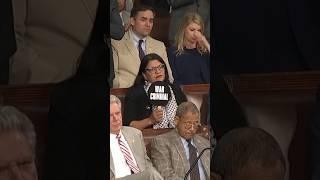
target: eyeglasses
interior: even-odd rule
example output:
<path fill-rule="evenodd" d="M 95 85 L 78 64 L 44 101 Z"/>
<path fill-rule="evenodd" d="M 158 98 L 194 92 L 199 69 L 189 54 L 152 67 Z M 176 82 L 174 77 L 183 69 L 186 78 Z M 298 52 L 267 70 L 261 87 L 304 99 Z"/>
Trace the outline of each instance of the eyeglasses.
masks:
<path fill-rule="evenodd" d="M 149 69 L 147 68 L 145 69 L 147 72 L 154 73 L 157 71 L 161 71 L 164 70 L 165 66 L 166 65 L 162 64 L 156 67 L 153 67 Z"/>
<path fill-rule="evenodd" d="M 201 123 L 197 122 L 183 122 L 184 126 L 186 129 L 190 129 L 192 127 L 196 129 L 200 127 L 201 125 Z"/>

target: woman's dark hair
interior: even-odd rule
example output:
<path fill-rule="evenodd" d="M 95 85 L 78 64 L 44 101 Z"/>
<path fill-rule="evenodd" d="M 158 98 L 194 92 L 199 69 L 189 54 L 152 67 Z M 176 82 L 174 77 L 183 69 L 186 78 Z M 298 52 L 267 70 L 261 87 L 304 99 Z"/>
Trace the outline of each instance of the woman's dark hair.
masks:
<path fill-rule="evenodd" d="M 138 5 L 134 5 L 131 11 L 130 17 L 135 17 L 138 13 L 139 12 L 150 10 L 151 12 L 152 10 L 154 17 L 156 13 L 154 8 L 151 6 L 149 6 L 144 4 L 140 4 Z"/>
<path fill-rule="evenodd" d="M 164 82 L 166 82 L 170 85 L 168 72 L 166 64 L 163 59 L 158 54 L 152 53 L 150 54 L 145 55 L 141 61 L 141 62 L 140 66 L 139 71 L 135 80 L 134 85 L 140 85 L 145 83 L 145 80 L 142 74 L 143 73 L 146 71 L 147 70 L 145 70 L 150 61 L 157 60 L 165 66 L 165 77 Z"/>

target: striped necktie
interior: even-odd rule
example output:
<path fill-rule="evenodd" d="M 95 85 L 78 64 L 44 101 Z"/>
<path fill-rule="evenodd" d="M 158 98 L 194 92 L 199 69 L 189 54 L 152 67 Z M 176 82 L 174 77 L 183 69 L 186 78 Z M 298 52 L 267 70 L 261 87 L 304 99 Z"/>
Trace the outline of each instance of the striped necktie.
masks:
<path fill-rule="evenodd" d="M 125 159 L 128 166 L 134 174 L 139 173 L 140 171 L 136 164 L 135 164 L 133 159 L 128 148 L 125 144 L 121 139 L 121 135 L 119 134 L 118 133 L 116 137 L 118 140 L 119 146 L 122 153 Z"/>
<path fill-rule="evenodd" d="M 191 144 L 191 140 L 189 140 L 191 139 L 187 140 L 189 149 L 189 160 L 190 166 L 196 161 L 197 155 L 197 149 Z M 200 175 L 198 166 L 198 162 L 197 164 L 191 172 L 190 175 L 190 180 L 200 180 Z"/>

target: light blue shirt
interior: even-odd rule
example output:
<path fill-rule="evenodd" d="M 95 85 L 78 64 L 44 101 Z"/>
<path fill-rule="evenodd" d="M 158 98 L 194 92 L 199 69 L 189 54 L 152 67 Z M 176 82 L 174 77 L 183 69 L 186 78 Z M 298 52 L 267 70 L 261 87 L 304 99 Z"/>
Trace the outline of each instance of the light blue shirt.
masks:
<path fill-rule="evenodd" d="M 198 165 L 200 177 L 200 180 L 206 180 L 206 177 L 204 172 L 204 168 L 202 164 L 201 159 L 198 160 Z M 189 150 L 188 143 L 184 138 L 180 137 L 183 144 L 184 149 L 186 154 L 186 156 L 189 162 Z M 194 140 L 191 140 L 191 143 L 195 148 L 196 146 L 193 141 Z M 197 156 L 199 156 L 199 153 L 197 149 Z M 191 167 L 191 164 L 190 165 Z"/>

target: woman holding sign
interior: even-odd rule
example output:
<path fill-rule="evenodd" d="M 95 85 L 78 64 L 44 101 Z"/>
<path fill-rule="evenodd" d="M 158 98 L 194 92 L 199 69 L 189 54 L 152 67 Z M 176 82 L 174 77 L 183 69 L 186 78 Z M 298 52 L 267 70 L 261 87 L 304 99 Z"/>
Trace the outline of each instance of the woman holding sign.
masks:
<path fill-rule="evenodd" d="M 163 59 L 158 55 L 153 53 L 147 55 L 142 59 L 138 74 L 134 84 L 128 91 L 125 98 L 124 117 L 124 125 L 131 126 L 141 130 L 147 128 L 152 128 L 156 129 L 163 128 L 174 128 L 175 124 L 174 119 L 177 107 L 181 103 L 187 100 L 180 87 L 169 82 L 168 78 L 169 78 L 166 65 Z"/>

